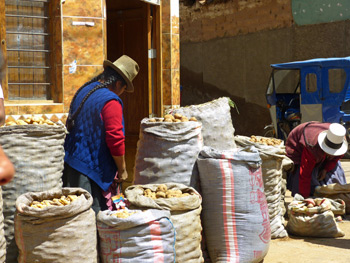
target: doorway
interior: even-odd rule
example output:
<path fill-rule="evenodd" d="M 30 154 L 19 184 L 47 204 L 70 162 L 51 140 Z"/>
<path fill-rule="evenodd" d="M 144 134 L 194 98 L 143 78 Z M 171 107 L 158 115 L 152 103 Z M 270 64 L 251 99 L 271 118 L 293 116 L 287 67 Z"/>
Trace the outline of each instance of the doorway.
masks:
<path fill-rule="evenodd" d="M 154 32 L 160 32 L 160 18 L 154 19 L 155 15 L 160 14 L 159 7 L 154 6 L 139 0 L 106 0 L 107 22 L 107 59 L 113 62 L 122 55 L 128 55 L 137 62 L 140 68 L 138 75 L 133 82 L 135 89 L 133 93 L 124 92 L 121 96 L 124 106 L 123 110 L 125 125 L 125 144 L 127 172 L 129 176 L 128 180 L 124 183 L 123 188 L 132 184 L 134 177 L 134 169 L 137 144 L 139 137 L 140 124 L 142 119 L 151 115 L 157 115 L 161 113 L 157 111 L 160 107 L 158 98 L 161 93 L 160 74 L 157 66 L 160 56 L 155 59 L 150 50 L 160 43 L 160 35 Z M 160 54 L 160 48 L 158 48 L 156 54 Z"/>

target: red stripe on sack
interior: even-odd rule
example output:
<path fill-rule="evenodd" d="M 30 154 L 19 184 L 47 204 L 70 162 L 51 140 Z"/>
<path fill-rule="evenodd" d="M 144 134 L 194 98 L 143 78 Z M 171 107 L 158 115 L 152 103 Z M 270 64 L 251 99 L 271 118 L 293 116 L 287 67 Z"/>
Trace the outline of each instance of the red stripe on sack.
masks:
<path fill-rule="evenodd" d="M 15 227 L 18 232 L 20 239 L 20 245 L 22 249 L 22 254 L 21 261 L 18 262 L 27 262 L 26 255 L 27 257 L 27 253 L 24 243 L 23 235 L 22 224 L 21 220 L 17 220 L 17 222 L 15 222 Z M 18 257 L 19 259 L 19 256 Z"/>
<path fill-rule="evenodd" d="M 223 187 L 223 215 L 224 223 L 225 237 L 225 241 L 226 251 L 228 259 L 230 259 L 231 255 L 230 254 L 230 248 L 228 231 L 227 222 L 227 216 L 226 197 L 226 188 L 225 171 L 224 164 L 226 160 L 219 160 L 221 172 L 222 177 Z"/>
<path fill-rule="evenodd" d="M 236 224 L 235 215 L 235 208 L 234 189 L 234 176 L 231 162 L 228 162 L 228 167 L 230 172 L 231 184 L 232 188 L 231 193 L 232 211 L 232 222 L 233 230 L 234 242 L 236 261 L 238 263 L 239 261 L 239 254 L 237 236 Z"/>
<path fill-rule="evenodd" d="M 154 260 L 155 263 L 164 263 L 164 252 L 162 238 L 161 239 L 162 234 L 160 224 L 158 221 L 150 221 L 149 224 L 151 237 L 151 241 L 153 246 Z"/>

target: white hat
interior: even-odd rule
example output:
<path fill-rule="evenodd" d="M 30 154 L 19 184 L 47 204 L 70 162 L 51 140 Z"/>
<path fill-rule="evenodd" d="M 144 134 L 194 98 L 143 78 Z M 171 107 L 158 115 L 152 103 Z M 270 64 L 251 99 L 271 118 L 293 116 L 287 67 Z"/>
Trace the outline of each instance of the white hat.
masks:
<path fill-rule="evenodd" d="M 334 156 L 339 156 L 345 154 L 348 149 L 348 144 L 346 138 L 345 139 L 346 130 L 344 126 L 338 123 L 332 123 L 329 127 L 329 129 L 320 133 L 318 136 L 318 142 L 322 150 L 328 154 Z"/>

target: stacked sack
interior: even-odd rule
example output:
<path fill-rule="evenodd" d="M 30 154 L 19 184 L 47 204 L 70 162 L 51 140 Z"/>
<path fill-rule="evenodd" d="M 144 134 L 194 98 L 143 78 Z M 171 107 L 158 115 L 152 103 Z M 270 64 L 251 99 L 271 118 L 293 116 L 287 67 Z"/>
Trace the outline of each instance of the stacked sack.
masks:
<path fill-rule="evenodd" d="M 97 237 L 95 213 L 91 208 L 93 200 L 90 194 L 86 191 L 80 188 L 64 188 L 41 192 L 33 192 L 24 194 L 18 197 L 16 201 L 15 228 L 15 237 L 19 252 L 18 263 L 30 262 L 51 263 L 83 262 L 86 263 L 98 263 L 97 244 Z"/>
<path fill-rule="evenodd" d="M 197 160 L 200 178 L 203 200 L 203 209 L 202 213 L 203 229 L 211 261 L 216 263 L 237 262 L 261 262 L 267 253 L 270 240 L 270 226 L 268 209 L 264 191 L 264 187 L 261 172 L 261 159 L 258 152 L 254 147 L 227 151 L 221 151 L 205 146 Z"/>
<path fill-rule="evenodd" d="M 174 262 L 175 258 L 175 231 L 173 225 L 169 219 L 170 215 L 170 211 L 150 209 L 144 211 L 140 210 L 128 210 L 124 209 L 120 211 L 100 211 L 97 216 L 97 225 L 99 237 L 100 249 L 100 256 L 102 263 L 115 262 L 141 262 L 145 263 L 162 262 Z"/>
<path fill-rule="evenodd" d="M 7 251 L 6 262 L 17 262 L 18 250 L 15 243 L 14 234 L 14 223 L 15 203 L 17 198 L 21 195 L 28 192 L 39 192 L 62 187 L 62 179 L 64 159 L 64 148 L 63 146 L 66 133 L 66 128 L 62 125 L 52 125 L 42 122 L 43 125 L 37 124 L 27 124 L 32 122 L 30 118 L 26 121 L 22 120 L 23 124 L 0 127 L 0 143 L 5 153 L 14 165 L 16 173 L 12 181 L 2 187 L 4 204 L 3 209 L 5 226 L 4 226 L 7 245 Z"/>
<path fill-rule="evenodd" d="M 131 204 L 131 208 L 144 209 L 154 209 L 170 211 L 170 219 L 173 224 L 176 231 L 176 240 L 175 244 L 176 262 L 181 263 L 200 263 L 204 261 L 201 249 L 201 233 L 202 229 L 200 216 L 202 208 L 201 205 L 202 198 L 195 189 L 182 184 L 172 183 L 167 183 L 163 184 L 136 185 L 130 186 L 125 190 L 126 197 Z"/>
<path fill-rule="evenodd" d="M 228 150 L 236 148 L 234 137 L 235 130 L 232 123 L 231 112 L 230 114 L 233 103 L 228 97 L 223 97 L 203 104 L 193 105 L 169 110 L 169 113 L 174 114 L 180 114 L 195 117 L 198 121 L 202 123 L 202 132 L 204 144 L 205 146 L 209 146 L 219 150 Z"/>
<path fill-rule="evenodd" d="M 188 186 L 194 186 L 198 185 L 198 175 L 193 172 L 196 160 L 199 153 L 203 146 L 203 142 L 201 132 L 202 127 L 201 123 L 195 120 L 188 121 L 191 118 L 185 118 L 188 120 L 176 122 L 171 117 L 167 118 L 162 118 L 152 119 L 146 118 L 141 121 L 139 140 L 137 144 L 137 149 L 134 172 L 135 174 L 135 184 L 150 184 L 172 182 L 184 184 Z"/>
<path fill-rule="evenodd" d="M 236 144 L 242 147 L 254 146 L 259 152 L 262 163 L 261 167 L 262 171 L 262 176 L 264 184 L 264 190 L 268 205 L 271 230 L 271 238 L 282 238 L 288 236 L 288 234 L 285 228 L 285 221 L 284 216 L 286 211 L 284 202 L 286 190 L 286 171 L 293 167 L 293 163 L 291 159 L 286 156 L 285 149 L 282 140 L 271 138 L 256 136 L 249 137 L 236 135 L 235 138 Z"/>

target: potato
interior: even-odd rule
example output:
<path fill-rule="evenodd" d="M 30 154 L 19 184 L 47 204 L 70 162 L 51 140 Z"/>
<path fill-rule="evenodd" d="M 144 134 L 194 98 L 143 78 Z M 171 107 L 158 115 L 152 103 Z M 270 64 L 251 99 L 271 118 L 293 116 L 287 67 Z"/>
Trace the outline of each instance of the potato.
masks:
<path fill-rule="evenodd" d="M 147 121 L 150 122 L 156 122 L 156 119 L 155 118 L 151 118 Z"/>
<path fill-rule="evenodd" d="M 174 113 L 174 118 L 177 119 L 181 119 L 183 116 L 181 114 L 177 113 L 175 115 Z"/>
<path fill-rule="evenodd" d="M 188 120 L 191 121 L 196 121 L 198 120 L 194 117 L 192 117 Z"/>
<path fill-rule="evenodd" d="M 159 191 L 166 192 L 168 190 L 166 185 L 165 184 L 162 184 L 158 185 L 156 192 L 157 191 L 158 192 Z"/>
<path fill-rule="evenodd" d="M 166 197 L 166 193 L 161 191 L 157 191 L 159 192 L 156 192 L 156 198 L 165 198 Z"/>
<path fill-rule="evenodd" d="M 164 119 L 175 119 L 173 115 L 169 114 L 165 114 L 167 115 L 164 115 Z"/>

